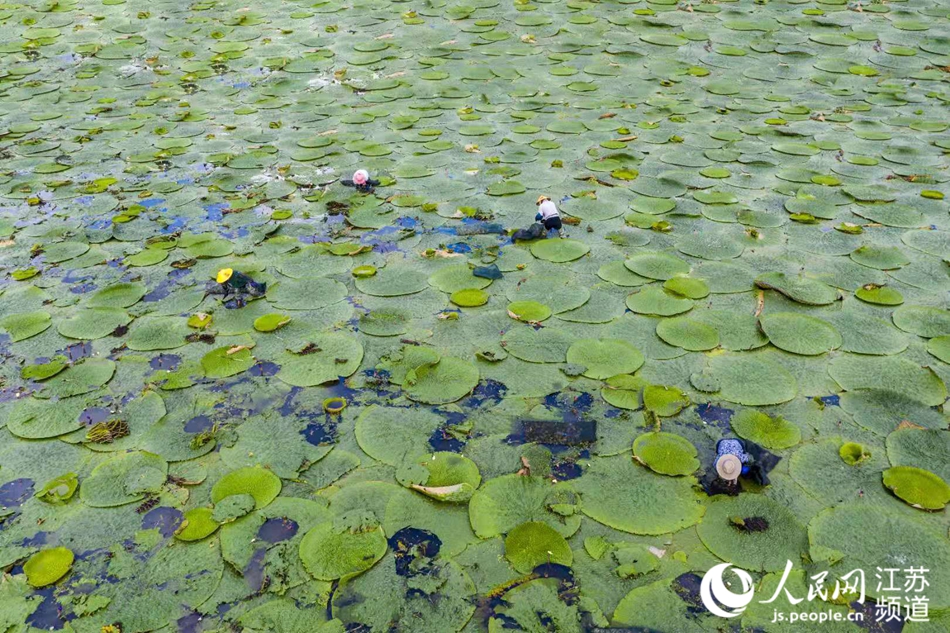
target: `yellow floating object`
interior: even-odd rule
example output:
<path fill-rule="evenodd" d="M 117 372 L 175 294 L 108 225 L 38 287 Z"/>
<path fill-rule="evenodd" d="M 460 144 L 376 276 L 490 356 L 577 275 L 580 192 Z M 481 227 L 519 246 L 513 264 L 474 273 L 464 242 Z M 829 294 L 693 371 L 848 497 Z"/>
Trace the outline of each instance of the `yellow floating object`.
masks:
<path fill-rule="evenodd" d="M 326 413 L 333 415 L 340 413 L 347 405 L 346 399 L 342 397 L 330 397 L 332 398 L 325 399 L 323 403 L 323 407 Z"/>
<path fill-rule="evenodd" d="M 229 268 L 225 268 L 218 271 L 216 278 L 217 283 L 222 284 L 226 282 L 232 277 L 233 273 L 233 269 Z"/>

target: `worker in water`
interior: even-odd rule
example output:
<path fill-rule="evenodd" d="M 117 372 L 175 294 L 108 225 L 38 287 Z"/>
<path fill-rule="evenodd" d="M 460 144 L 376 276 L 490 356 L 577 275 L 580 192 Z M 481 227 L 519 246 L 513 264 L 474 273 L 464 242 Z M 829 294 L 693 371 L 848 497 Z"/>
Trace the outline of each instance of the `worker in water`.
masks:
<path fill-rule="evenodd" d="M 765 486 L 769 484 L 768 473 L 781 458 L 772 454 L 763 448 L 751 442 L 734 438 L 723 438 L 717 443 L 714 470 L 702 479 L 703 486 L 708 494 L 723 494 L 734 495 L 740 492 L 740 477 L 745 480 L 758 486 Z"/>
<path fill-rule="evenodd" d="M 243 307 L 248 299 L 263 296 L 266 291 L 266 283 L 254 281 L 250 276 L 230 268 L 225 268 L 218 271 L 215 282 L 209 290 L 213 294 L 222 294 L 226 301 L 231 300 L 234 307 Z"/>
<path fill-rule="evenodd" d="M 353 175 L 352 179 L 345 179 L 341 181 L 344 186 L 348 186 L 355 187 L 360 193 L 369 193 L 373 192 L 374 188 L 380 184 L 380 181 L 371 179 L 367 170 L 363 169 L 358 169 Z"/>
<path fill-rule="evenodd" d="M 542 195 L 538 197 L 536 204 L 539 208 L 538 212 L 535 217 L 535 220 L 541 223 L 549 233 L 553 229 L 557 229 L 558 237 L 563 238 L 565 237 L 562 226 L 562 223 L 558 209 L 549 197 Z"/>

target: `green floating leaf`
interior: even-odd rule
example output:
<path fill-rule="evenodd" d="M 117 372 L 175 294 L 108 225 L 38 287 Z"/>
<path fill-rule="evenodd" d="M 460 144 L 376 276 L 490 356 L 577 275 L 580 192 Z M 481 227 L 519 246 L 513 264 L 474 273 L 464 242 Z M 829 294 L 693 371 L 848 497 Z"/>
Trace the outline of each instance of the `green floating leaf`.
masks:
<path fill-rule="evenodd" d="M 68 358 L 63 355 L 56 355 L 47 362 L 40 364 L 24 366 L 20 373 L 21 377 L 25 380 L 31 380 L 39 382 L 52 377 L 69 367 L 70 363 Z"/>
<path fill-rule="evenodd" d="M 843 341 L 842 337 L 832 325 L 818 318 L 797 313 L 786 312 L 782 313 L 771 313 L 763 315 L 759 318 L 762 330 L 768 337 L 771 343 L 780 349 L 791 353 L 809 356 L 819 355 L 834 350 L 841 346 Z"/>
<path fill-rule="evenodd" d="M 280 314 L 269 314 L 256 318 L 253 325 L 255 330 L 262 332 L 272 332 L 290 323 L 291 317 Z"/>
<path fill-rule="evenodd" d="M 699 321 L 684 317 L 662 319 L 656 326 L 656 334 L 667 343 L 691 351 L 705 351 L 713 349 L 719 345 L 720 339 L 718 331 L 714 328 Z"/>
<path fill-rule="evenodd" d="M 939 476 L 923 469 L 907 466 L 897 466 L 883 471 L 883 482 L 886 487 L 893 491 L 895 495 L 913 507 L 925 510 L 942 510 L 950 500 L 950 486 Z"/>
<path fill-rule="evenodd" d="M 674 476 L 688 475 L 696 471 L 700 465 L 699 461 L 696 457 L 698 451 L 688 440 L 676 434 L 664 432 L 653 432 L 638 436 L 633 444 L 633 454 L 638 461 L 659 474 Z"/>
<path fill-rule="evenodd" d="M 461 307 L 475 307 L 485 305 L 488 301 L 489 295 L 483 290 L 475 288 L 469 288 L 455 291 L 451 294 L 450 299 L 452 303 Z"/>
<path fill-rule="evenodd" d="M 201 365 L 208 378 L 217 379 L 229 377 L 247 370 L 254 364 L 254 358 L 249 348 L 245 346 L 219 347 L 204 355 L 201 360 Z"/>
<path fill-rule="evenodd" d="M 793 301 L 807 305 L 830 305 L 840 298 L 838 292 L 830 286 L 815 280 L 800 276 L 792 277 L 782 273 L 772 272 L 758 276 L 755 280 L 755 285 L 760 288 L 774 290 L 786 296 Z"/>
<path fill-rule="evenodd" d="M 762 406 L 778 404 L 791 400 L 798 394 L 798 384 L 794 376 L 781 365 L 770 357 L 759 352 L 755 354 L 725 354 L 711 358 L 708 364 L 709 373 L 720 385 L 719 396 L 728 401 L 749 406 Z"/>
<path fill-rule="evenodd" d="M 888 286 L 882 286 L 875 284 L 866 284 L 855 291 L 855 296 L 860 300 L 874 305 L 893 306 L 901 305 L 905 300 L 900 292 Z"/>
<path fill-rule="evenodd" d="M 609 458 L 594 458 L 583 476 L 574 484 L 583 497 L 582 512 L 591 518 L 611 528 L 635 534 L 655 535 L 675 532 L 698 523 L 705 509 L 693 487 L 693 481 L 687 477 L 670 477 L 659 475 L 635 463 L 628 454 Z M 612 491 L 621 490 L 628 491 L 622 495 L 616 495 Z"/>
<path fill-rule="evenodd" d="M 184 513 L 183 521 L 175 532 L 174 535 L 176 539 L 187 542 L 198 541 L 208 537 L 218 529 L 219 525 L 212 517 L 212 509 L 204 507 L 198 507 L 190 510 Z"/>
<path fill-rule="evenodd" d="M 447 452 L 439 452 L 410 462 L 397 471 L 397 478 L 402 484 L 438 501 L 457 503 L 466 503 L 481 483 L 481 477 L 477 465 L 471 460 L 458 454 Z"/>
<path fill-rule="evenodd" d="M 772 417 L 760 411 L 752 409 L 744 409 L 731 417 L 731 425 L 736 434 L 743 438 L 773 450 L 784 449 L 797 445 L 801 440 L 801 432 L 798 426 L 779 415 Z"/>
<path fill-rule="evenodd" d="M 30 585 L 36 588 L 40 588 L 53 584 L 65 576 L 73 566 L 74 556 L 72 551 L 64 547 L 56 547 L 42 550 L 32 555 L 23 566 L 23 570 Z"/>
<path fill-rule="evenodd" d="M 556 263 L 562 263 L 576 260 L 585 255 L 590 251 L 590 247 L 584 243 L 576 240 L 557 238 L 559 239 L 547 239 L 534 242 L 530 248 L 532 255 L 539 259 Z"/>
<path fill-rule="evenodd" d="M 646 381 L 638 377 L 622 374 L 608 378 L 605 385 L 601 391 L 601 395 L 608 404 L 621 409 L 636 410 L 641 408 L 640 396 L 643 388 L 647 385 Z"/>
<path fill-rule="evenodd" d="M 442 357 L 437 363 L 418 367 L 414 372 L 414 377 L 403 385 L 407 397 L 414 401 L 429 404 L 446 404 L 460 399 L 472 392 L 478 383 L 480 377 L 478 369 L 469 362 L 450 357 Z"/>
<path fill-rule="evenodd" d="M 514 319 L 530 323 L 537 323 L 550 318 L 552 311 L 548 306 L 534 301 L 515 301 L 508 304 L 507 313 Z"/>
<path fill-rule="evenodd" d="M 108 358 L 86 358 L 52 377 L 43 383 L 43 388 L 33 394 L 39 399 L 62 398 L 67 398 L 91 392 L 101 387 L 110 381 L 115 373 L 116 363 Z"/>
<path fill-rule="evenodd" d="M 80 486 L 80 497 L 84 504 L 92 507 L 103 508 L 114 507 L 140 501 L 148 495 L 159 492 L 167 480 L 168 463 L 159 456 L 145 451 L 134 451 L 119 454 L 96 466 Z"/>
<path fill-rule="evenodd" d="M 282 485 L 279 477 L 269 470 L 259 467 L 245 467 L 226 474 L 214 485 L 211 491 L 212 501 L 216 504 L 233 495 L 250 495 L 255 499 L 257 509 L 264 508 L 274 500 L 281 491 Z"/>
<path fill-rule="evenodd" d="M 681 275 L 686 275 L 691 271 L 688 263 L 672 255 L 661 252 L 639 253 L 626 260 L 624 264 L 629 270 L 638 275 L 652 279 L 665 281 Z"/>
<path fill-rule="evenodd" d="M 20 313 L 9 315 L 0 320 L 0 327 L 9 335 L 12 342 L 24 340 L 34 336 L 44 331 L 50 327 L 52 323 L 50 313 L 43 311 L 37 311 L 26 313 Z"/>
<path fill-rule="evenodd" d="M 805 528 L 788 508 L 764 496 L 755 494 L 742 494 L 736 497 L 718 497 L 709 507 L 697 531 L 702 542 L 714 554 L 723 560 L 748 570 L 769 571 L 779 571 L 785 568 L 787 560 L 799 561 L 808 551 L 808 542 Z"/>
<path fill-rule="evenodd" d="M 523 476 L 516 474 L 508 474 L 488 480 L 476 492 L 469 503 L 469 513 L 472 529 L 479 538 L 485 539 L 507 533 L 524 522 L 543 522 L 566 538 L 575 533 L 581 524 L 580 515 L 572 511 L 579 501 L 572 487 L 566 483 L 551 484 L 548 479 L 537 476 Z"/>
<path fill-rule="evenodd" d="M 902 357 L 886 357 L 882 358 L 843 356 L 832 360 L 828 368 L 829 375 L 846 391 L 871 390 L 892 391 L 929 406 L 938 406 L 947 399 L 947 389 L 942 379 L 931 370 Z"/>
<path fill-rule="evenodd" d="M 893 322 L 900 330 L 926 338 L 932 338 L 941 336 L 950 335 L 950 310 L 927 306 L 903 306 L 895 310 L 892 315 Z"/>
<path fill-rule="evenodd" d="M 643 395 L 644 408 L 661 417 L 671 417 L 676 415 L 691 403 L 689 397 L 682 391 L 676 387 L 671 386 L 653 385 L 649 385 L 644 388 Z"/>
<path fill-rule="evenodd" d="M 35 496 L 39 499 L 48 503 L 55 504 L 60 504 L 68 502 L 72 497 L 78 487 L 78 476 L 74 473 L 66 473 L 48 481 L 44 486 Z"/>
<path fill-rule="evenodd" d="M 505 538 L 505 556 L 515 570 L 526 574 L 531 572 L 537 565 L 554 563 L 570 567 L 573 562 L 573 553 L 568 543 L 563 536 L 545 523 L 537 522 L 526 522 L 511 530 Z"/>
<path fill-rule="evenodd" d="M 618 339 L 579 339 L 570 346 L 566 356 L 567 362 L 585 367 L 584 376 L 595 379 L 605 379 L 618 374 L 633 373 L 643 365 L 645 359 L 640 351 L 625 341 Z"/>
<path fill-rule="evenodd" d="M 381 527 L 368 525 L 343 526 L 341 521 L 328 521 L 315 527 L 308 532 L 300 543 L 299 554 L 304 566 L 309 574 L 318 580 L 332 580 L 364 572 L 382 558 L 387 549 L 387 540 Z"/>

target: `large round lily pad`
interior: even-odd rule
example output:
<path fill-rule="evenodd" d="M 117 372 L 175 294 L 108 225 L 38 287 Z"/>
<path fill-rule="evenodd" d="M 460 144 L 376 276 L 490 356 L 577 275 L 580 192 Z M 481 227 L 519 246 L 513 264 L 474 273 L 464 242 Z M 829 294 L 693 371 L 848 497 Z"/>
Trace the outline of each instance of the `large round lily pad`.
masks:
<path fill-rule="evenodd" d="M 584 375 L 590 378 L 599 379 L 605 379 L 618 374 L 632 373 L 641 367 L 644 362 L 644 358 L 640 351 L 627 342 L 617 339 L 581 339 L 574 342 L 567 351 L 567 362 L 584 367 Z"/>
<path fill-rule="evenodd" d="M 385 553 L 387 549 L 386 538 L 380 526 L 360 522 L 358 518 L 353 518 L 351 522 L 343 520 L 331 521 L 320 524 L 307 533 L 300 544 L 300 557 L 307 571 L 318 580 L 332 580 L 362 572 L 373 566 Z"/>
<path fill-rule="evenodd" d="M 865 390 L 879 390 L 896 392 L 929 406 L 936 406 L 943 403 L 947 398 L 947 389 L 944 381 L 931 370 L 902 357 L 888 357 L 880 358 L 849 356 L 843 356 L 833 360 L 829 366 L 828 371 L 831 377 L 846 391 Z"/>
<path fill-rule="evenodd" d="M 665 475 L 687 475 L 696 471 L 699 467 L 699 462 L 696 458 L 697 450 L 689 441 L 682 437 L 673 433 L 663 432 L 652 432 L 638 436 L 633 444 L 633 454 L 637 460 L 655 472 Z"/>
<path fill-rule="evenodd" d="M 338 281 L 322 278 L 311 278 L 298 280 L 290 279 L 284 280 L 267 288 L 267 300 L 277 308 L 284 310 L 315 310 L 326 307 L 343 300 L 347 295 L 346 286 Z"/>
<path fill-rule="evenodd" d="M 442 417 L 426 409 L 420 408 L 411 408 L 407 409 L 374 405 L 364 409 L 357 420 L 355 434 L 360 447 L 365 453 L 375 459 L 392 466 L 398 466 L 408 459 L 414 458 L 427 452 L 428 441 L 435 431 L 444 421 Z"/>
<path fill-rule="evenodd" d="M 635 255 L 624 262 L 625 267 L 637 275 L 658 280 L 667 280 L 679 275 L 684 275 L 690 272 L 689 264 L 676 256 L 661 252 L 650 252 Z"/>
<path fill-rule="evenodd" d="M 530 362 L 541 363 L 558 363 L 565 362 L 567 352 L 573 342 L 573 337 L 559 329 L 546 327 L 538 329 L 528 326 L 514 326 L 502 337 L 502 343 L 506 351 L 516 358 Z"/>
<path fill-rule="evenodd" d="M 11 314 L 0 319 L 0 327 L 10 338 L 12 342 L 20 341 L 36 335 L 44 331 L 52 325 L 51 316 L 48 312 L 39 310 L 32 312 Z"/>
<path fill-rule="evenodd" d="M 68 573 L 72 566 L 74 559 L 74 553 L 66 547 L 56 547 L 41 550 L 30 557 L 23 566 L 23 570 L 30 585 L 37 588 L 45 587 L 56 582 Z"/>
<path fill-rule="evenodd" d="M 894 324 L 903 331 L 927 338 L 950 335 L 950 311 L 939 308 L 924 306 L 916 306 L 908 305 L 896 309 L 892 316 Z"/>
<path fill-rule="evenodd" d="M 912 466 L 933 472 L 946 481 L 950 475 L 950 434 L 942 430 L 910 428 L 901 428 L 888 435 L 886 442 L 888 459 L 893 466 Z"/>
<path fill-rule="evenodd" d="M 390 265 L 379 270 L 376 275 L 356 279 L 355 284 L 357 289 L 364 294 L 383 297 L 390 297 L 415 294 L 425 289 L 428 285 L 428 277 L 423 273 L 407 266 Z"/>
<path fill-rule="evenodd" d="M 585 473 L 574 485 L 583 498 L 582 511 L 589 517 L 611 528 L 635 534 L 661 534 L 678 531 L 698 522 L 705 511 L 689 477 L 669 477 L 657 474 L 633 461 L 629 454 L 606 458 L 595 458 Z"/>
<path fill-rule="evenodd" d="M 556 263 L 560 263 L 572 261 L 578 259 L 586 254 L 590 251 L 590 247 L 584 243 L 576 240 L 566 239 L 548 239 L 535 242 L 531 245 L 531 252 L 536 258 Z"/>
<path fill-rule="evenodd" d="M 745 409 L 734 414 L 731 420 L 732 427 L 739 436 L 773 450 L 788 448 L 797 444 L 801 441 L 801 431 L 798 426 L 779 415 L 773 417 L 755 409 Z"/>
<path fill-rule="evenodd" d="M 428 278 L 428 283 L 442 292 L 451 294 L 464 289 L 482 289 L 488 287 L 493 280 L 475 276 L 471 268 L 466 264 L 444 266 Z"/>
<path fill-rule="evenodd" d="M 778 404 L 789 401 L 798 394 L 798 386 L 796 378 L 773 358 L 760 352 L 755 354 L 725 354 L 711 358 L 708 363 L 709 374 L 720 384 L 719 396 L 728 401 L 749 406 L 760 406 Z"/>
<path fill-rule="evenodd" d="M 942 510 L 950 500 L 950 486 L 939 476 L 926 470 L 909 466 L 896 466 L 884 471 L 883 476 L 883 484 L 897 496 L 913 507 L 925 510 Z"/>
<path fill-rule="evenodd" d="M 510 474 L 487 480 L 476 492 L 469 503 L 469 513 L 472 527 L 479 538 L 489 538 L 506 533 L 525 522 L 543 522 L 565 537 L 571 536 L 580 527 L 580 517 L 574 510 L 578 500 L 573 488 L 567 483 L 553 484 L 547 478 Z"/>
<path fill-rule="evenodd" d="M 277 361 L 282 368 L 276 377 L 288 384 L 299 387 L 310 387 L 334 381 L 352 375 L 359 367 L 363 358 L 363 349 L 358 340 L 350 336 L 341 334 L 321 334 L 311 338 L 309 343 L 297 350 L 286 350 Z"/>
<path fill-rule="evenodd" d="M 843 570 L 862 569 L 891 568 L 906 569 L 912 567 L 928 569 L 927 579 L 930 584 L 927 595 L 931 608 L 944 609 L 950 606 L 950 545 L 945 536 L 911 517 L 878 507 L 859 504 L 850 504 L 823 511 L 808 524 L 811 558 L 818 563 L 833 563 Z M 867 583 L 867 596 L 878 598 L 884 595 L 876 583 Z"/>
<path fill-rule="evenodd" d="M 80 497 L 84 503 L 90 506 L 105 508 L 128 504 L 142 500 L 146 495 L 159 492 L 166 481 L 168 468 L 167 462 L 156 454 L 141 451 L 121 453 L 96 466 L 88 477 L 81 482 Z"/>
<path fill-rule="evenodd" d="M 763 332 L 768 336 L 771 343 L 780 349 L 797 354 L 810 356 L 822 354 L 840 347 L 842 343 L 842 337 L 832 325 L 818 318 L 796 313 L 770 313 L 760 316 L 760 322 Z"/>
<path fill-rule="evenodd" d="M 530 573 L 537 565 L 553 563 L 568 566 L 573 563 L 573 554 L 568 543 L 561 534 L 543 522 L 526 522 L 511 530 L 505 538 L 505 556 L 516 570 L 522 573 Z"/>
<path fill-rule="evenodd" d="M 212 500 L 217 503 L 233 495 L 249 495 L 253 497 L 258 509 L 265 507 L 275 499 L 280 492 L 282 486 L 279 478 L 269 470 L 258 467 L 245 467 L 228 473 L 215 483 L 211 491 Z"/>
<path fill-rule="evenodd" d="M 117 328 L 127 325 L 132 321 L 132 317 L 122 309 L 116 308 L 89 308 L 76 311 L 73 316 L 59 323 L 57 330 L 63 336 L 68 338 L 89 340 L 102 338 L 114 332 Z"/>
<path fill-rule="evenodd" d="M 667 343 L 691 351 L 704 351 L 712 349 L 719 345 L 720 339 L 718 331 L 714 328 L 699 321 L 685 317 L 662 319 L 657 325 L 656 334 Z"/>

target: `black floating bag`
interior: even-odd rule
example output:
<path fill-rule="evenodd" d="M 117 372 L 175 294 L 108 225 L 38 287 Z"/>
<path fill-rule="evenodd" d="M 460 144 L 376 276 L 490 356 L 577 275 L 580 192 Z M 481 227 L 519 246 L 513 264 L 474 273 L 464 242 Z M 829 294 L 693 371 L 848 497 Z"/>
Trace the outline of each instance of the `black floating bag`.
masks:
<path fill-rule="evenodd" d="M 538 223 L 534 223 L 527 229 L 522 229 L 515 232 L 512 236 L 512 241 L 525 241 L 538 239 L 545 234 L 545 230 L 542 224 Z"/>

